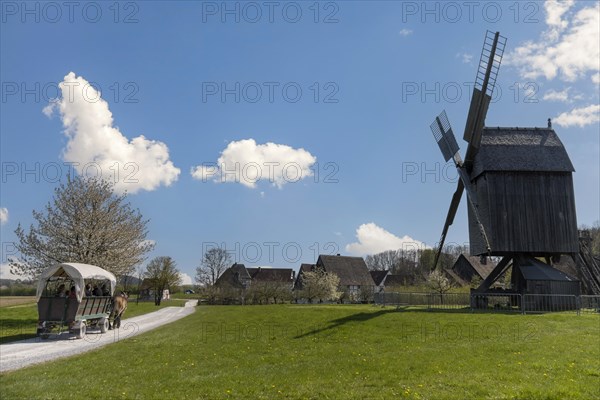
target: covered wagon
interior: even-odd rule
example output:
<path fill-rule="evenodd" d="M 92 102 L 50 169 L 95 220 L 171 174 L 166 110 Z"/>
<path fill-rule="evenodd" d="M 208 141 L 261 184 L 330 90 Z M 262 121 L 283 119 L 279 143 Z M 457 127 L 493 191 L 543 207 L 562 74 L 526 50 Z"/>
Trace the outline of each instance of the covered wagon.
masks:
<path fill-rule="evenodd" d="M 38 336 L 46 338 L 54 331 L 62 332 L 67 329 L 78 338 L 84 338 L 88 326 L 100 328 L 100 332 L 105 333 L 109 327 L 109 320 L 112 304 L 112 297 L 116 284 L 116 278 L 112 273 L 94 265 L 75 263 L 61 263 L 48 268 L 42 273 L 39 279 L 36 296 L 39 314 L 37 332 Z"/>

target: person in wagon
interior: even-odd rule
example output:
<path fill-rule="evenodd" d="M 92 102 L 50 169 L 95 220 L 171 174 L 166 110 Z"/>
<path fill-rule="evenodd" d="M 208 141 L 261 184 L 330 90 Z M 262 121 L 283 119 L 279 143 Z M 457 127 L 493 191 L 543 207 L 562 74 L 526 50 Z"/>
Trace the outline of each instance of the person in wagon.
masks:
<path fill-rule="evenodd" d="M 58 288 L 56 293 L 56 297 L 60 297 L 62 298 L 66 297 L 66 295 L 65 284 L 60 284 Z"/>
<path fill-rule="evenodd" d="M 71 286 L 68 297 L 70 299 L 75 299 L 77 298 L 76 287 L 77 286 L 73 286 L 75 285 Z"/>
<path fill-rule="evenodd" d="M 102 296 L 102 290 L 97 286 L 99 285 L 94 285 L 94 290 L 93 288 L 92 295 L 95 296 Z"/>
<path fill-rule="evenodd" d="M 92 286 L 89 282 L 85 287 L 85 296 L 87 297 L 92 296 Z"/>

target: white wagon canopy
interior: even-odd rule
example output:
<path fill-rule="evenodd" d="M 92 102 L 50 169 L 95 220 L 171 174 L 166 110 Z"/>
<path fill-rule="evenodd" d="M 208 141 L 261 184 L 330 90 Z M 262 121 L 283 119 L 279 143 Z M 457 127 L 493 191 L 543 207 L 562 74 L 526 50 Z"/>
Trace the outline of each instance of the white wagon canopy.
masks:
<path fill-rule="evenodd" d="M 113 295 L 116 285 L 116 277 L 112 273 L 101 268 L 93 265 L 78 263 L 61 263 L 47 269 L 40 275 L 36 295 L 36 301 L 39 301 L 49 281 L 57 280 L 61 278 L 70 278 L 75 286 L 77 301 L 81 303 L 83 296 L 83 289 L 85 286 L 85 280 L 93 280 L 106 281 L 109 283 L 110 295 Z"/>

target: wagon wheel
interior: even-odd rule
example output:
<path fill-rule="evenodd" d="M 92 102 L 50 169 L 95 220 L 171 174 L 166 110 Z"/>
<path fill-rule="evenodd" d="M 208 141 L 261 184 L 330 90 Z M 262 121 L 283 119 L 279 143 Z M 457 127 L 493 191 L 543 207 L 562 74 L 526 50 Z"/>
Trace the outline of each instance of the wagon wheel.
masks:
<path fill-rule="evenodd" d="M 109 327 L 109 323 L 108 318 L 104 317 L 102 318 L 101 318 L 98 324 L 100 328 L 101 333 L 105 333 L 108 331 Z"/>
<path fill-rule="evenodd" d="M 48 329 L 44 328 L 38 328 L 36 332 L 36 335 L 40 337 L 42 339 L 48 339 L 50 335 Z"/>
<path fill-rule="evenodd" d="M 77 339 L 81 339 L 85 337 L 87 328 L 85 322 L 86 321 L 81 321 L 79 326 L 76 332 L 76 337 Z"/>

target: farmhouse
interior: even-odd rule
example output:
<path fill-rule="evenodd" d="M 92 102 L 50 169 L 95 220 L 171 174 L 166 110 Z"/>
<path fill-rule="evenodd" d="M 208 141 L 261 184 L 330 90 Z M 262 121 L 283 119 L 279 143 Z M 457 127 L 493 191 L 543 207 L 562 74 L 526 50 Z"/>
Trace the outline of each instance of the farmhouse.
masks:
<path fill-rule="evenodd" d="M 371 276 L 364 260 L 362 257 L 339 256 L 341 255 L 320 255 L 314 267 L 321 268 L 326 272 L 336 274 L 340 279 L 340 286 L 348 295 L 350 299 L 356 299 L 363 293 L 368 293 L 372 294 L 375 284 Z"/>
<path fill-rule="evenodd" d="M 243 264 L 234 263 L 231 267 L 226 270 L 215 282 L 215 286 L 222 290 L 222 297 L 228 302 L 238 302 L 245 303 L 247 297 L 251 299 L 254 303 L 268 302 L 291 297 L 291 293 L 295 280 L 295 273 L 293 269 L 285 268 L 247 267 Z"/>
<path fill-rule="evenodd" d="M 227 286 L 240 289 L 247 289 L 253 285 L 262 284 L 281 284 L 285 286 L 291 291 L 295 281 L 295 273 L 293 269 L 287 268 L 248 267 L 243 264 L 234 263 L 231 267 L 224 271 L 222 275 L 216 280 L 215 285 L 222 287 Z"/>
<path fill-rule="evenodd" d="M 303 263 L 300 267 L 296 280 L 294 284 L 294 290 L 298 291 L 303 289 L 302 277 L 303 273 L 312 271 L 315 268 L 315 264 L 311 264 Z"/>
<path fill-rule="evenodd" d="M 244 264 L 234 263 L 231 267 L 225 270 L 217 280 L 215 283 L 215 286 L 223 288 L 246 289 L 250 286 L 251 277 L 247 269 Z"/>

